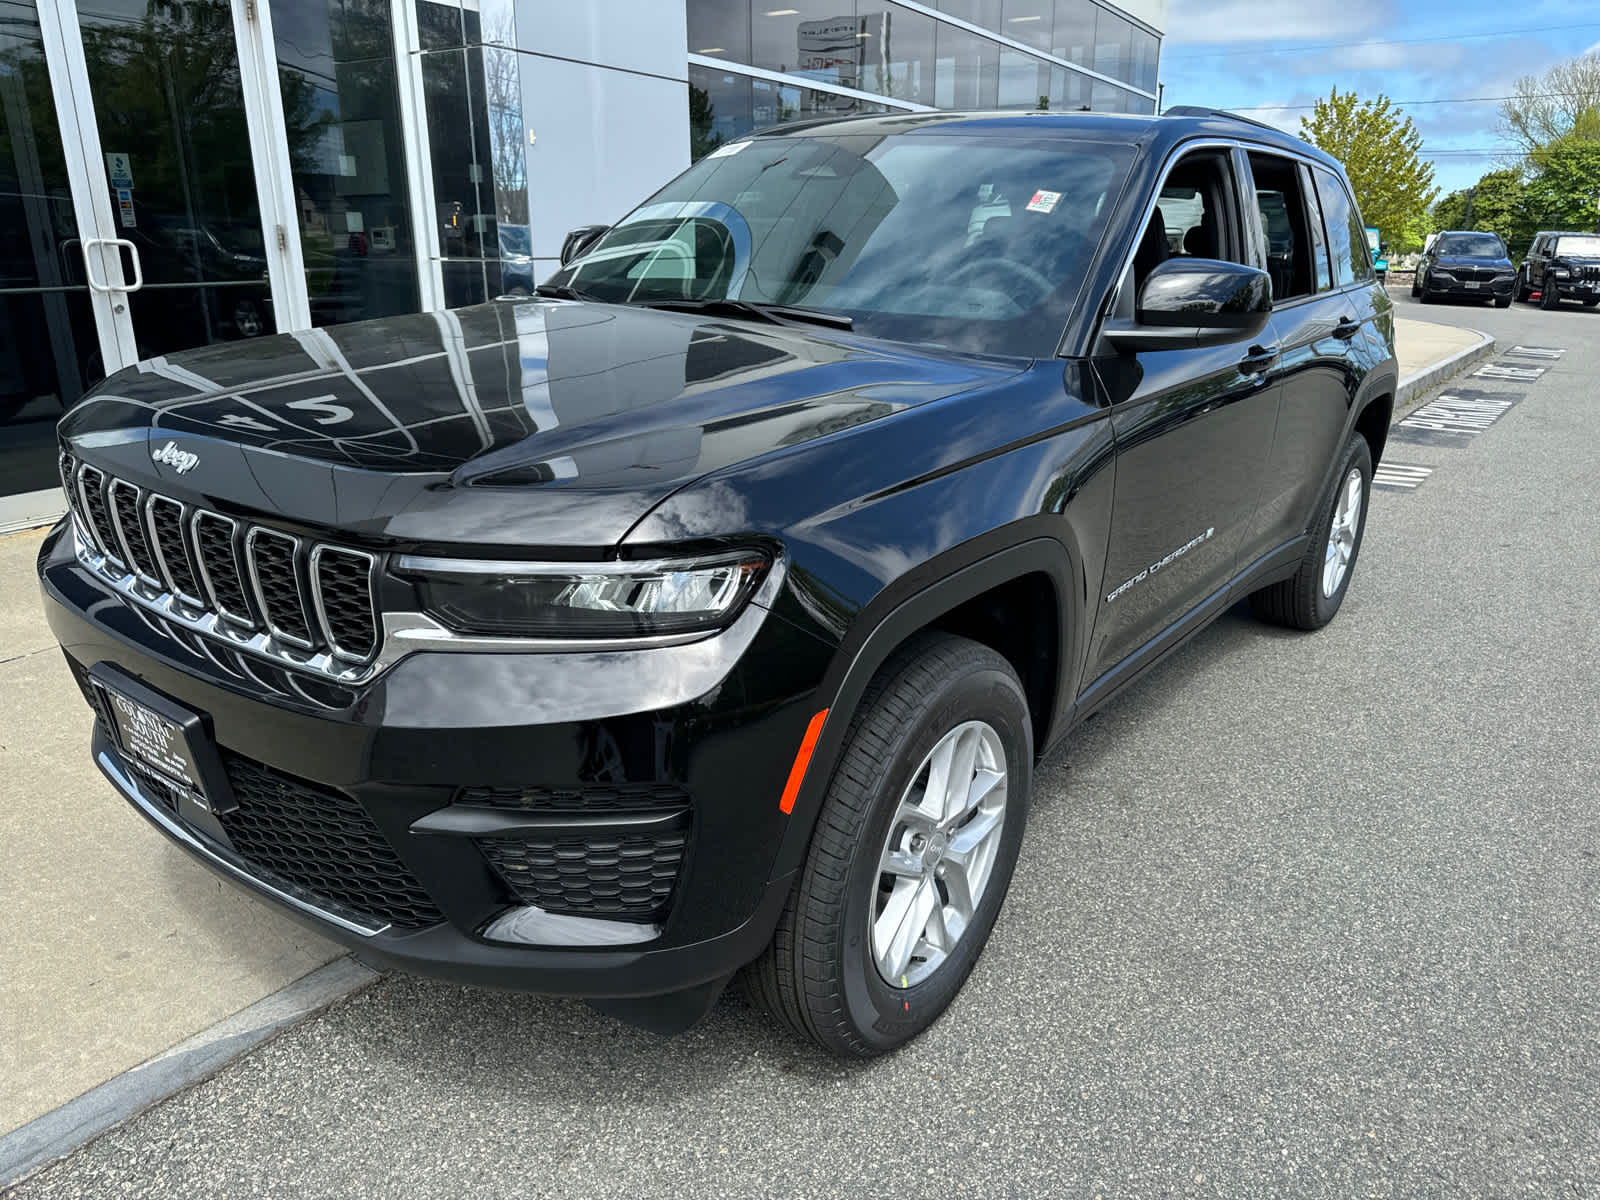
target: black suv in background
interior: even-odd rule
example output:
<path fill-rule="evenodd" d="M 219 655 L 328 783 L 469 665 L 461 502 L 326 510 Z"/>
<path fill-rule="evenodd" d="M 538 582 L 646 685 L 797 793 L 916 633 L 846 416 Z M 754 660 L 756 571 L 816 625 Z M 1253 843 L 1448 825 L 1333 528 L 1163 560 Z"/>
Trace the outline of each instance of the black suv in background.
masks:
<path fill-rule="evenodd" d="M 844 1055 L 889 1051 L 936 1020 L 968 976 L 1001 910 L 1024 833 L 1034 764 L 1081 720 L 1244 596 L 1266 620 L 1309 631 L 1333 619 L 1351 584 L 1396 386 L 1392 312 L 1339 164 L 1299 140 L 1226 114 L 1181 110 L 1159 119 L 1086 114 L 934 113 L 795 123 L 720 146 L 599 237 L 583 236 L 537 297 L 204 348 L 112 376 L 61 422 L 61 468 L 73 510 L 44 543 L 39 566 L 50 623 L 96 717 L 92 751 L 103 773 L 142 816 L 211 867 L 378 962 L 469 981 L 571 995 L 661 1031 L 688 1026 L 742 969 L 749 993 L 787 1027 Z"/>
<path fill-rule="evenodd" d="M 1519 273 L 1517 284 L 1517 299 L 1527 301 L 1535 291 L 1541 293 L 1541 308 L 1556 309 L 1563 299 L 1577 299 L 1590 308 L 1600 303 L 1600 234 L 1575 232 L 1546 231 L 1536 234 Z"/>
<path fill-rule="evenodd" d="M 1443 297 L 1493 301 L 1498 307 L 1509 307 L 1517 284 L 1517 272 L 1501 239 L 1494 233 L 1464 231 L 1440 232 L 1429 244 L 1417 266 L 1412 285 L 1412 296 L 1427 302 Z"/>

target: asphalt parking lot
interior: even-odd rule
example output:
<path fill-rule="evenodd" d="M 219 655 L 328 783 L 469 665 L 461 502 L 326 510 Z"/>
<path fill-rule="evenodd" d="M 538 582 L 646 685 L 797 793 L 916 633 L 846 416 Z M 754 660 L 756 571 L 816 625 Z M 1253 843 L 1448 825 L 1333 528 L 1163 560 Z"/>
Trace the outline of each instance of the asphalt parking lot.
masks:
<path fill-rule="evenodd" d="M 1593 381 L 1600 375 L 1600 310 L 1418 306 L 1397 290 L 1403 315 L 1490 331 L 1501 345 L 1563 349 L 1560 358 L 1498 355 L 1513 374 L 1462 377 L 1443 389 L 1499 414 L 1480 430 L 1396 429 L 1386 461 L 1424 472 L 1414 490 L 1377 490 L 1357 575 L 1338 621 L 1318 635 L 1287 634 L 1232 612 L 1086 726 L 1042 767 L 1022 863 L 995 937 L 963 994 L 934 1031 L 892 1059 L 842 1065 L 780 1035 L 732 995 L 692 1034 L 665 1041 L 614 1023 L 577 1004 L 389 976 L 18 1186 L 14 1196 L 623 1196 L 1600 1197 L 1600 648 L 1600 446 Z"/>

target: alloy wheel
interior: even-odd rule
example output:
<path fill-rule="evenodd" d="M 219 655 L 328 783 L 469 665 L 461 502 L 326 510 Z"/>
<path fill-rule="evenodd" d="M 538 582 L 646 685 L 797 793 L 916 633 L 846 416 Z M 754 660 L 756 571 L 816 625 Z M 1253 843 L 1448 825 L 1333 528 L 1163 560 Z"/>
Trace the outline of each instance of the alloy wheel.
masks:
<path fill-rule="evenodd" d="M 1351 470 L 1344 481 L 1334 512 L 1326 550 L 1321 584 L 1323 595 L 1330 598 L 1337 593 L 1345 578 L 1353 555 L 1363 502 L 1363 480 L 1361 471 L 1357 468 Z"/>
<path fill-rule="evenodd" d="M 998 732 L 984 721 L 967 721 L 943 735 L 919 766 L 900 800 L 881 853 L 878 887 L 869 920 L 872 955 L 882 978 L 892 987 L 909 988 L 927 979 L 944 963 L 970 926 L 993 873 L 1005 818 L 1007 791 L 1006 758 Z"/>

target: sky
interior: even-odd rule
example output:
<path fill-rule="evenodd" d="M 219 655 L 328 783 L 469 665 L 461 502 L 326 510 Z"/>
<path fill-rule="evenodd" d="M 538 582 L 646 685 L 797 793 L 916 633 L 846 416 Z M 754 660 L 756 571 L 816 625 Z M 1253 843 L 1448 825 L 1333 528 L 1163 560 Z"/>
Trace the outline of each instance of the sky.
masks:
<path fill-rule="evenodd" d="M 1413 118 L 1423 137 L 1424 156 L 1435 163 L 1435 183 L 1446 193 L 1473 184 L 1482 173 L 1506 164 L 1507 144 L 1498 132 L 1498 104 L 1490 102 L 1460 102 L 1467 98 L 1508 96 L 1516 79 L 1600 47 L 1600 0 L 1170 0 L 1167 33 L 1160 63 L 1164 106 L 1195 105 L 1231 109 L 1298 133 L 1300 115 L 1337 86 L 1366 98 L 1386 94 Z"/>

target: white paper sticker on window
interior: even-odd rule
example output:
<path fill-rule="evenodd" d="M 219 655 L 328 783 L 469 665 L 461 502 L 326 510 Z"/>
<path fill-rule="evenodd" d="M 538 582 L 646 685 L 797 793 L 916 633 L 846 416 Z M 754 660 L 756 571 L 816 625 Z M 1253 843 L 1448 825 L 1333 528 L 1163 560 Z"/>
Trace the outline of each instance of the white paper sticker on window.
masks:
<path fill-rule="evenodd" d="M 1051 213 L 1061 198 L 1061 193 L 1047 190 L 1038 190 L 1033 195 L 1026 207 L 1027 212 Z"/>
<path fill-rule="evenodd" d="M 742 141 L 738 141 L 722 145 L 709 153 L 704 157 L 711 158 L 723 157 L 733 155 L 745 149 L 750 143 Z"/>

